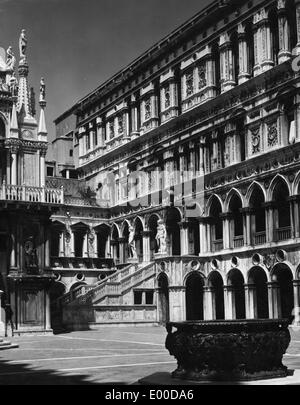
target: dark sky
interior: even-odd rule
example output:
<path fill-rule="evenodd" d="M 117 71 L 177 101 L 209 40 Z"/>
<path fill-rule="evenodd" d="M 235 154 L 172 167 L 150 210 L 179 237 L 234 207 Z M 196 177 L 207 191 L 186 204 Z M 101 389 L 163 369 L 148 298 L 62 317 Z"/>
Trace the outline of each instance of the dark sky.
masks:
<path fill-rule="evenodd" d="M 11 44 L 19 61 L 18 40 L 21 28 L 26 28 L 28 43 L 27 56 L 30 69 L 30 82 L 38 93 L 40 76 L 45 77 L 48 104 L 46 112 L 49 136 L 51 140 L 54 132 L 53 120 L 81 98 L 145 51 L 149 47 L 183 23 L 212 1 L 210 0 L 0 0 L 0 46 L 6 49 Z"/>

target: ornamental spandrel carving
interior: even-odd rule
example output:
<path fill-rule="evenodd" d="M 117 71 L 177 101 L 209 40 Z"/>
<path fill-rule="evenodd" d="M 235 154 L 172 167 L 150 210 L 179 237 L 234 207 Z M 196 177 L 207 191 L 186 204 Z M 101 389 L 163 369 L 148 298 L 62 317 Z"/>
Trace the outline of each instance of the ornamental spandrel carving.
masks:
<path fill-rule="evenodd" d="M 145 99 L 145 120 L 147 120 L 151 118 L 151 100 L 149 97 L 146 101 Z"/>
<path fill-rule="evenodd" d="M 169 108 L 171 105 L 170 89 L 170 85 L 169 85 L 165 87 L 164 98 L 165 96 L 165 109 Z"/>
<path fill-rule="evenodd" d="M 198 68 L 198 89 L 200 90 L 206 86 L 207 84 L 206 76 L 206 72 L 205 65 L 200 65 Z"/>
<path fill-rule="evenodd" d="M 191 72 L 187 73 L 186 76 L 186 95 L 187 97 L 191 96 L 194 92 L 194 75 L 192 70 Z"/>
<path fill-rule="evenodd" d="M 122 115 L 123 116 L 119 116 L 118 119 L 118 133 L 121 134 L 124 132 L 124 116 Z"/>
<path fill-rule="evenodd" d="M 278 145 L 279 141 L 278 132 L 278 128 L 277 121 L 270 123 L 267 124 L 267 132 L 268 142 L 268 146 L 271 147 Z"/>
<path fill-rule="evenodd" d="M 250 129 L 251 136 L 252 154 L 259 153 L 261 150 L 261 141 L 260 132 L 260 128 L 258 125 L 258 127 Z"/>

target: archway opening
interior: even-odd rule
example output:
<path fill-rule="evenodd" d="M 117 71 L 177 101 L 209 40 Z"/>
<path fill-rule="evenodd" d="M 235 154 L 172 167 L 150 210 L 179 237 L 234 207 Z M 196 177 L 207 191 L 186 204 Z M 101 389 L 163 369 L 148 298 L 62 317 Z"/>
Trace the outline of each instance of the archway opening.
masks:
<path fill-rule="evenodd" d="M 221 216 L 222 212 L 222 208 L 219 200 L 215 197 L 214 197 L 210 208 L 209 215 L 212 220 L 211 230 L 212 250 L 214 252 L 219 251 L 223 249 L 223 222 Z"/>
<path fill-rule="evenodd" d="M 159 318 L 159 322 L 162 324 L 166 324 L 169 320 L 169 285 L 167 276 L 163 273 L 161 273 L 158 278 L 158 300 Z"/>
<path fill-rule="evenodd" d="M 119 238 L 119 234 L 117 226 L 114 224 L 112 228 L 111 239 L 111 247 L 112 257 L 116 265 L 117 264 L 120 262 Z"/>
<path fill-rule="evenodd" d="M 193 273 L 188 276 L 186 283 L 186 320 L 204 320 L 203 297 L 203 293 L 204 281 L 199 273 Z"/>
<path fill-rule="evenodd" d="M 71 227 L 74 233 L 74 249 L 75 257 L 82 258 L 86 253 L 87 255 L 87 246 L 85 246 L 85 240 L 87 236 L 87 234 L 89 230 L 88 226 L 82 223 L 78 223 Z"/>
<path fill-rule="evenodd" d="M 274 225 L 275 231 L 274 237 L 275 241 L 280 241 L 289 239 L 291 236 L 291 225 L 290 208 L 290 204 L 288 200 L 289 195 L 289 191 L 287 185 L 281 178 L 277 183 L 274 189 L 273 193 L 274 209 Z"/>
<path fill-rule="evenodd" d="M 141 218 L 137 218 L 135 222 L 135 237 L 136 251 L 138 259 L 139 263 L 143 262 L 143 232 L 144 230 L 143 225 L 140 219 Z"/>
<path fill-rule="evenodd" d="M 232 231 L 233 239 L 232 243 L 234 248 L 238 248 L 243 246 L 244 244 L 243 227 L 243 216 L 241 211 L 242 207 L 242 202 L 240 198 L 237 194 L 234 194 L 230 201 L 229 207 L 229 211 L 230 211 L 232 215 L 231 226 Z"/>
<path fill-rule="evenodd" d="M 256 245 L 260 244 L 264 244 L 266 241 L 266 217 L 265 210 L 264 206 L 265 200 L 262 190 L 257 186 L 255 186 L 250 199 L 250 208 L 252 209 L 251 220 L 251 226 L 252 244 Z"/>
<path fill-rule="evenodd" d="M 231 296 L 232 311 L 233 319 L 245 319 L 246 316 L 245 305 L 244 279 L 242 274 L 239 269 L 234 269 L 230 271 L 228 277 L 228 281 L 230 288 L 228 293 L 232 295 Z"/>
<path fill-rule="evenodd" d="M 213 315 L 213 319 L 220 320 L 224 319 L 225 317 L 224 304 L 224 296 L 223 281 L 222 277 L 219 272 L 215 271 L 214 271 L 210 274 L 209 281 L 209 287 L 211 288 L 212 298 Z"/>
<path fill-rule="evenodd" d="M 292 272 L 286 264 L 281 263 L 276 265 L 273 271 L 272 277 L 272 281 L 276 282 L 279 289 L 277 297 L 278 313 L 280 317 L 285 318 L 291 318 L 293 312 L 294 306 L 293 281 L 293 276 Z"/>
<path fill-rule="evenodd" d="M 255 267 L 250 270 L 249 275 L 249 280 L 248 282 L 250 286 L 251 290 L 250 289 L 248 293 L 253 294 L 250 301 L 250 305 L 254 306 L 253 310 L 254 318 L 265 319 L 269 318 L 268 297 L 267 277 L 263 269 L 259 267 Z M 251 285 L 254 285 L 252 290 Z"/>
<path fill-rule="evenodd" d="M 169 208 L 167 212 L 166 223 L 168 235 L 170 250 L 170 254 L 173 256 L 180 256 L 181 252 L 180 235 L 180 231 L 179 222 L 181 221 L 181 217 L 179 211 L 175 208 Z"/>
<path fill-rule="evenodd" d="M 158 221 L 158 216 L 156 215 L 152 215 L 149 219 L 148 223 L 148 227 L 150 231 L 150 248 L 151 260 L 155 259 L 154 258 L 155 253 L 159 252 L 158 251 L 158 246 L 156 238 L 157 233 Z"/>
<path fill-rule="evenodd" d="M 189 247 L 189 254 L 193 255 L 198 256 L 200 252 L 200 238 L 199 227 L 199 223 L 196 218 L 190 218 L 188 229 L 189 235 L 188 233 Z"/>
<path fill-rule="evenodd" d="M 110 227 L 104 224 L 101 225 L 95 228 L 95 229 L 97 236 L 97 254 L 98 258 L 106 258 L 110 257 L 110 249 L 108 245 L 109 240 L 110 228 Z"/>

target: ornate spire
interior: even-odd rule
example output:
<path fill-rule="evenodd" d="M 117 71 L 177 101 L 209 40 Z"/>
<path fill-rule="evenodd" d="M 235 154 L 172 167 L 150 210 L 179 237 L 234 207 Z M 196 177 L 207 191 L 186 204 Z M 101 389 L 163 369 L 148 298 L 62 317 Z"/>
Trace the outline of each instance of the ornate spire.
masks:
<path fill-rule="evenodd" d="M 19 41 L 20 58 L 18 70 L 19 76 L 19 82 L 18 97 L 17 110 L 19 114 L 23 117 L 33 119 L 31 109 L 30 95 L 28 83 L 28 77 L 29 69 L 26 57 L 27 39 L 25 34 L 25 30 L 23 29 L 20 36 Z"/>
<path fill-rule="evenodd" d="M 40 92 L 39 103 L 41 108 L 39 124 L 38 133 L 40 140 L 48 140 L 42 138 L 45 137 L 47 138 L 47 132 L 45 118 L 45 114 L 44 110 L 46 106 L 46 98 L 45 100 L 46 94 L 46 88 L 44 80 L 44 78 L 41 78 L 40 85 Z"/>

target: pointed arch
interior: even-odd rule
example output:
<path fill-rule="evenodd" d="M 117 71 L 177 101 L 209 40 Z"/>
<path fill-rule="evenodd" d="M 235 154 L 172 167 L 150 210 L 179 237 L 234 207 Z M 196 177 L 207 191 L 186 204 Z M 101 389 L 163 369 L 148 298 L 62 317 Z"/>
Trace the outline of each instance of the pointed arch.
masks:
<path fill-rule="evenodd" d="M 253 193 L 256 189 L 259 189 L 262 193 L 264 197 L 264 201 L 266 201 L 267 197 L 267 193 L 263 186 L 258 182 L 257 181 L 253 181 L 249 187 L 248 187 L 245 198 L 246 204 L 247 205 L 249 206 L 250 205 L 250 201 Z"/>
<path fill-rule="evenodd" d="M 119 239 L 121 236 L 121 231 L 119 225 L 115 223 L 112 223 L 111 226 L 111 237 L 113 238 L 115 232 L 114 232 L 115 230 Z"/>
<path fill-rule="evenodd" d="M 269 187 L 267 194 L 267 202 L 272 201 L 273 197 L 274 191 L 279 182 L 283 182 L 286 186 L 288 190 L 289 194 L 290 197 L 291 193 L 291 186 L 287 179 L 282 175 L 281 174 L 277 174 L 272 180 Z"/>
<path fill-rule="evenodd" d="M 222 200 L 221 197 L 216 194 L 212 194 L 207 201 L 205 207 L 205 215 L 207 216 L 211 215 L 210 214 L 211 207 L 215 200 L 216 199 L 219 203 L 221 207 L 221 211 L 223 214 L 224 210 L 224 205 Z"/>
<path fill-rule="evenodd" d="M 292 194 L 290 195 L 296 195 L 300 193 L 300 171 L 299 171 L 296 176 L 294 180 L 292 185 L 291 192 Z"/>
<path fill-rule="evenodd" d="M 240 191 L 235 188 L 232 188 L 227 195 L 225 200 L 224 207 L 225 212 L 228 212 L 229 210 L 230 203 L 233 197 L 236 196 L 241 200 L 242 207 L 244 208 L 245 206 L 245 202 L 243 197 Z"/>

